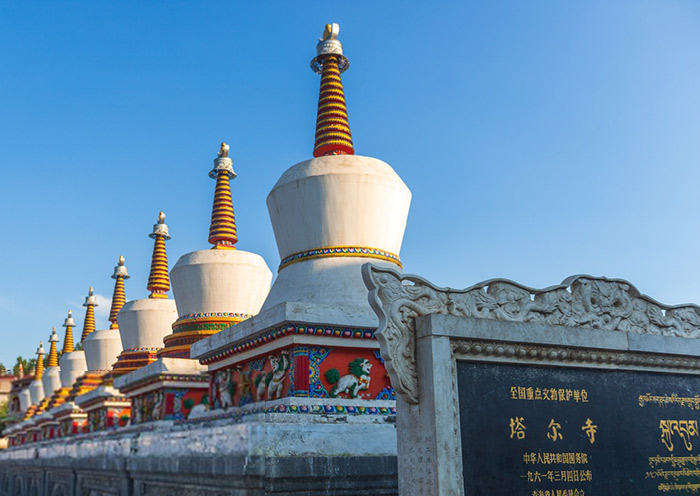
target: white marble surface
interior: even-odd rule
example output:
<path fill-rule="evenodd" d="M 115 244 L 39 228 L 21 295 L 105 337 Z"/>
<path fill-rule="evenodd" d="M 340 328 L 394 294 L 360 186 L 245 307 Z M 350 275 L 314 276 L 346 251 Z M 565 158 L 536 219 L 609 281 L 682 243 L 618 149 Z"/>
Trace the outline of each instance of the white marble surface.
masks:
<path fill-rule="evenodd" d="M 88 370 L 92 371 L 101 370 L 109 370 L 116 361 L 117 356 L 121 353 L 122 349 L 121 337 L 118 329 L 106 329 L 102 330 L 97 330 L 89 334 L 83 342 Z"/>
<path fill-rule="evenodd" d="M 319 157 L 296 164 L 282 175 L 266 199 L 281 259 L 293 254 L 312 249 L 334 247 L 363 247 L 383 250 L 399 255 L 407 220 L 411 197 L 410 191 L 393 169 L 386 163 L 374 158 L 355 155 L 341 155 Z M 361 265 L 368 261 L 380 262 L 374 258 L 350 257 L 331 257 L 298 261 L 281 269 L 261 310 L 268 310 L 282 303 L 291 302 L 342 307 L 348 314 L 353 314 L 365 325 L 373 325 L 376 319 L 368 303 L 360 269 Z"/>
<path fill-rule="evenodd" d="M 61 385 L 63 387 L 72 387 L 76 380 L 87 371 L 87 365 L 84 350 L 77 350 L 72 352 L 64 353 L 59 360 Z"/>
<path fill-rule="evenodd" d="M 178 318 L 175 301 L 171 299 L 153 298 L 133 300 L 125 303 L 117 316 L 121 341 L 123 349 L 144 348 L 163 348 L 163 338 L 172 332 L 172 324 Z"/>
<path fill-rule="evenodd" d="M 51 397 L 55 391 L 61 387 L 60 370 L 61 369 L 57 366 L 53 367 L 48 367 L 46 368 L 42 377 L 42 386 L 44 393 L 45 397 Z"/>
<path fill-rule="evenodd" d="M 256 254 L 240 250 L 213 249 L 197 251 L 183 255 L 173 268 L 170 274 L 173 292 L 179 316 L 197 313 L 229 312 L 253 315 L 258 313 L 270 289 L 272 274 L 262 257 Z"/>

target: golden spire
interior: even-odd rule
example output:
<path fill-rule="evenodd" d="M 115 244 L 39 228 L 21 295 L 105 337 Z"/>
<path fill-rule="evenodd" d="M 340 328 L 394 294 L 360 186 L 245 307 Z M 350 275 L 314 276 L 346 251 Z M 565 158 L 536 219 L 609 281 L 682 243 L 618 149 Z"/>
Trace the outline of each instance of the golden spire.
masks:
<path fill-rule="evenodd" d="M 337 40 L 339 29 L 338 24 L 327 24 L 322 37 L 317 46 L 317 55 L 311 62 L 312 69 L 321 75 L 321 81 L 317 115 L 315 142 L 313 156 L 317 157 L 328 155 L 354 154 L 354 148 L 348 121 L 347 112 L 343 88 L 340 74 L 348 68 L 349 64 L 348 59 L 343 55 L 341 43 Z"/>
<path fill-rule="evenodd" d="M 94 291 L 93 287 L 90 287 L 89 294 L 86 298 L 83 306 L 87 307 L 85 317 L 82 335 L 81 338 L 81 342 L 85 340 L 88 335 L 95 330 L 95 320 L 94 307 L 99 306 L 96 302 L 96 298 L 94 295 Z"/>
<path fill-rule="evenodd" d="M 165 214 L 161 211 L 159 215 L 157 224 L 154 225 L 153 231 L 149 236 L 155 240 L 147 288 L 151 293 L 148 298 L 168 298 L 167 293 L 170 288 L 167 257 L 165 245 L 165 241 L 171 239 L 168 231 L 168 227 L 164 222 L 165 218 Z"/>
<path fill-rule="evenodd" d="M 235 249 L 235 245 L 238 241 L 230 187 L 230 180 L 236 177 L 233 167 L 233 160 L 228 157 L 229 147 L 226 143 L 222 143 L 218 156 L 214 161 L 215 165 L 209 176 L 216 179 L 216 186 L 208 242 L 214 245 L 212 249 Z"/>
<path fill-rule="evenodd" d="M 50 342 L 50 349 L 47 363 L 47 367 L 58 367 L 58 358 L 57 347 L 58 337 L 56 333 L 55 327 L 53 327 L 49 342 Z"/>
<path fill-rule="evenodd" d="M 120 255 L 118 264 L 115 268 L 112 278 L 116 280 L 112 299 L 109 320 L 111 324 L 109 329 L 118 329 L 117 315 L 126 301 L 124 283 L 124 281 L 130 277 L 124 264 L 124 257 Z"/>
<path fill-rule="evenodd" d="M 44 366 L 43 357 L 45 353 L 43 346 L 43 342 L 40 341 L 40 345 L 36 352 L 37 356 L 37 363 L 35 371 L 35 380 L 41 380 L 43 375 L 44 370 Z"/>
<path fill-rule="evenodd" d="M 65 320 L 63 326 L 66 330 L 62 352 L 63 354 L 73 352 L 74 350 L 73 327 L 75 327 L 75 323 L 73 318 L 71 309 L 68 312 L 68 316 Z"/>

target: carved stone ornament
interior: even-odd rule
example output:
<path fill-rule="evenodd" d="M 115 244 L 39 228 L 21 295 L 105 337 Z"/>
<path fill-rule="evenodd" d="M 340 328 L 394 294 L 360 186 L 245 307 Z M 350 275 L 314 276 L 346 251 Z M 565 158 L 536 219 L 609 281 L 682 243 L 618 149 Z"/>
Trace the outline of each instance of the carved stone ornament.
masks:
<path fill-rule="evenodd" d="M 382 356 L 396 392 L 408 403 L 418 404 L 418 386 L 415 355 L 415 318 L 433 313 L 504 321 L 537 323 L 690 338 L 700 338 L 700 307 L 691 304 L 672 306 L 664 305 L 641 293 L 631 284 L 625 280 L 579 275 L 569 277 L 559 285 L 537 290 L 506 279 L 490 279 L 463 290 L 439 288 L 420 277 L 402 274 L 394 269 L 365 264 L 362 269 L 365 283 L 369 290 L 369 302 L 379 318 L 379 327 L 375 334 L 379 342 Z"/>

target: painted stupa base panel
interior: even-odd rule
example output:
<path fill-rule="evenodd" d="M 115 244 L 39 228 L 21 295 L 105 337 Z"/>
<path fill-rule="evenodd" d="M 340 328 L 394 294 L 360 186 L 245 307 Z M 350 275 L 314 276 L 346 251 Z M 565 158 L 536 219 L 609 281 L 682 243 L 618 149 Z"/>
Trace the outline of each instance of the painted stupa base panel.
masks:
<path fill-rule="evenodd" d="M 285 398 L 292 400 L 299 398 L 307 398 L 329 400 L 318 404 L 318 409 L 309 404 L 298 413 L 314 413 L 326 409 L 338 400 L 352 400 L 357 404 L 352 413 L 367 414 L 360 407 L 362 402 L 386 401 L 393 402 L 395 396 L 378 349 L 374 347 L 361 347 L 333 346 L 305 343 L 288 346 L 232 363 L 210 373 L 211 377 L 209 395 L 211 410 L 227 409 L 231 407 L 241 407 L 251 404 L 261 404 Z M 389 415 L 394 413 L 393 406 L 382 413 Z M 344 411 L 336 413 L 349 413 Z"/>
<path fill-rule="evenodd" d="M 54 415 L 59 424 L 59 437 L 68 437 L 82 433 L 87 431 L 87 414 L 75 404 L 63 404 Z"/>
<path fill-rule="evenodd" d="M 173 421 L 186 419 L 194 408 L 207 409 L 209 384 L 206 377 L 202 378 L 197 384 L 190 387 L 167 386 L 168 383 L 182 378 L 173 377 L 169 379 L 158 380 L 155 384 L 156 389 L 132 396 L 132 424 L 136 425 L 159 420 Z"/>
<path fill-rule="evenodd" d="M 59 425 L 57 421 L 51 419 L 51 420 L 44 422 L 40 424 L 41 434 L 41 441 L 50 440 L 59 437 Z"/>
<path fill-rule="evenodd" d="M 205 372 L 206 368 L 195 360 L 164 357 L 159 359 L 150 365 L 131 374 L 118 378 L 115 383 L 122 393 L 132 401 L 132 424 L 140 424 L 153 421 L 166 420 L 170 421 L 186 419 L 194 407 L 198 410 L 206 409 L 208 405 L 209 377 Z"/>
<path fill-rule="evenodd" d="M 96 432 L 114 429 L 127 426 L 130 422 L 131 410 L 131 401 L 123 401 L 118 404 L 103 404 L 87 412 L 87 422 L 84 428 L 85 432 Z"/>
<path fill-rule="evenodd" d="M 131 401 L 120 393 L 118 390 L 108 385 L 102 385 L 96 389 L 80 397 L 76 401 L 77 405 L 87 414 L 87 432 L 96 432 L 125 426 L 129 424 L 131 405 Z"/>

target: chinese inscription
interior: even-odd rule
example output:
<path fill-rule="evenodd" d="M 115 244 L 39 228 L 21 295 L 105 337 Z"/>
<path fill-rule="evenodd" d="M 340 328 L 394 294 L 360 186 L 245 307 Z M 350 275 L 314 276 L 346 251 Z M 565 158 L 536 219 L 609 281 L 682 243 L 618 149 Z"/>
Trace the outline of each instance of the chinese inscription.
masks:
<path fill-rule="evenodd" d="M 465 362 L 457 363 L 460 406 L 460 420 L 462 432 L 463 467 L 466 494 L 524 494 L 535 496 L 585 496 L 589 494 L 700 494 L 700 376 L 614 370 L 603 370 Z"/>

